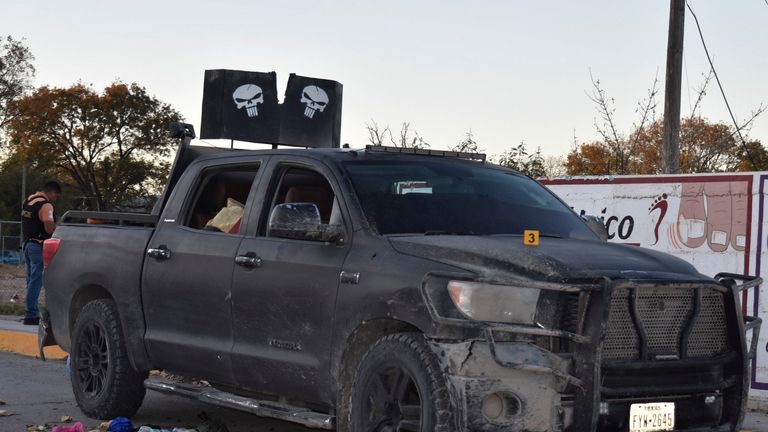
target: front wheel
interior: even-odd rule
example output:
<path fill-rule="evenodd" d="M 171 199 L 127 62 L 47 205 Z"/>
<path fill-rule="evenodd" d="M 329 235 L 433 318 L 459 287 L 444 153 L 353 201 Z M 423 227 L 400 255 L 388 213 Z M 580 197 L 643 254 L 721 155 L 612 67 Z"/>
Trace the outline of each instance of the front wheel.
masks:
<path fill-rule="evenodd" d="M 453 430 L 450 399 L 445 379 L 434 356 L 422 335 L 414 333 L 400 333 L 386 336 L 378 340 L 364 356 L 358 368 L 352 387 L 350 414 L 350 432 L 390 432 L 411 431 L 415 432 L 448 431 Z"/>
<path fill-rule="evenodd" d="M 132 417 L 141 406 L 145 393 L 143 382 L 148 374 L 135 371 L 129 360 L 116 305 L 113 300 L 99 299 L 90 302 L 83 307 L 78 316 L 74 328 L 71 352 L 71 379 L 73 390 L 77 403 L 84 414 L 92 418 L 103 419 L 110 419 L 120 416 Z"/>

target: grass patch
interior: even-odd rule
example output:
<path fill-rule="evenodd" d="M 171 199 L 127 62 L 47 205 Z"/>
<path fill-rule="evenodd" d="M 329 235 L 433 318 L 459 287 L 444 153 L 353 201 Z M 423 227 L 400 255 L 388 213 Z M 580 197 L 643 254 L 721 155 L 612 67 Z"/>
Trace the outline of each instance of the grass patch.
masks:
<path fill-rule="evenodd" d="M 8 302 L 0 301 L 0 315 L 16 315 L 21 316 L 25 314 L 25 305 L 18 303 L 12 303 Z"/>

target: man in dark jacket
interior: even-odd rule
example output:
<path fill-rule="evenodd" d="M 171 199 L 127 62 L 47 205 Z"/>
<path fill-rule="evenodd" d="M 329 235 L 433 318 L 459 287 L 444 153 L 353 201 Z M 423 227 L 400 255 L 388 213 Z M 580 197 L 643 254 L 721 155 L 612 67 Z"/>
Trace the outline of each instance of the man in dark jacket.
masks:
<path fill-rule="evenodd" d="M 53 180 L 44 185 L 42 189 L 29 196 L 22 204 L 22 222 L 23 252 L 26 270 L 26 310 L 23 322 L 26 325 L 38 325 L 40 316 L 38 305 L 39 295 L 42 288 L 43 262 L 42 253 L 43 241 L 50 238 L 56 227 L 57 220 L 54 213 L 53 203 L 60 197 L 62 190 L 60 185 Z"/>

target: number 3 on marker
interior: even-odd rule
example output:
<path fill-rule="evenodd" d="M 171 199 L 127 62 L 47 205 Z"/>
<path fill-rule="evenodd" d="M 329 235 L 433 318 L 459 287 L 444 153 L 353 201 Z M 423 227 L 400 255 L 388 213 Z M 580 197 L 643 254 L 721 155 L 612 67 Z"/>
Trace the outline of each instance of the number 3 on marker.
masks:
<path fill-rule="evenodd" d="M 539 230 L 524 230 L 523 239 L 523 244 L 531 246 L 539 246 Z"/>

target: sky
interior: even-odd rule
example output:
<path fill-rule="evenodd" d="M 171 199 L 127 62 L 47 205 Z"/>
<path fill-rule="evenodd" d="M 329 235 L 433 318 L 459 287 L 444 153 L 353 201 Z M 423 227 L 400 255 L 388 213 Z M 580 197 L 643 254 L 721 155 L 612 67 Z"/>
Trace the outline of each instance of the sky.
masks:
<path fill-rule="evenodd" d="M 436 149 L 457 144 L 470 129 L 485 152 L 496 155 L 523 141 L 532 149 L 540 147 L 544 154 L 564 154 L 572 148 L 575 135 L 580 142 L 597 138 L 594 123 L 598 113 L 586 93 L 591 91 L 590 74 L 599 80 L 615 104 L 618 128 L 626 133 L 639 118 L 636 108 L 658 74 L 661 87 L 657 114 L 662 117 L 669 0 L 621 1 L 614 0 L 486 1 L 205 1 L 24 1 L 0 0 L 0 34 L 25 39 L 36 58 L 36 85 L 69 86 L 81 80 L 100 89 L 116 80 L 139 83 L 160 99 L 173 105 L 199 131 L 204 70 L 221 68 L 277 72 L 280 94 L 290 73 L 336 80 L 344 85 L 342 141 L 356 147 L 367 144 L 366 123 L 372 120 L 395 129 L 407 121 Z M 768 98 L 768 5 L 765 0 L 689 0 L 699 18 L 711 54 L 736 117 L 741 120 Z M 686 17 L 682 112 L 686 115 L 709 67 L 690 12 Z M 702 114 L 713 121 L 730 121 L 718 89 L 712 85 L 703 103 Z M 757 119 L 749 136 L 768 145 L 768 113 Z"/>

